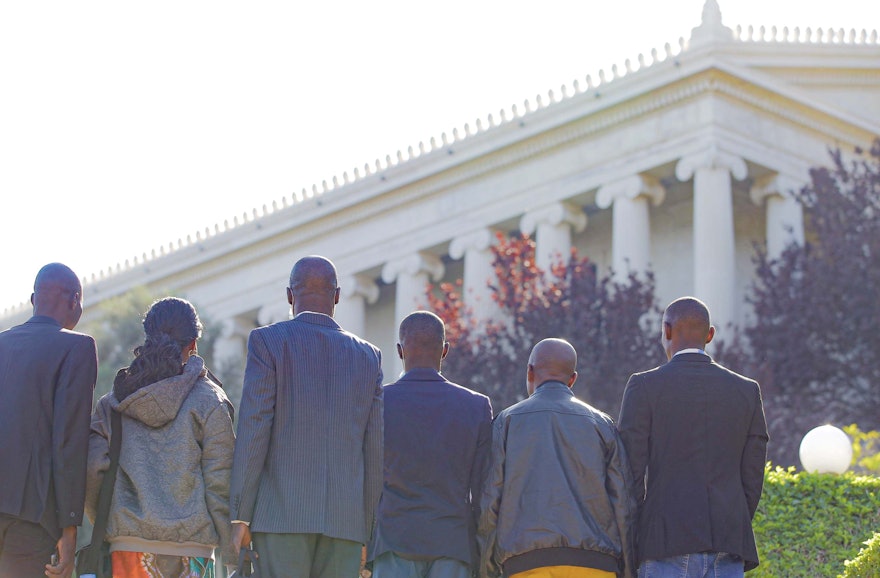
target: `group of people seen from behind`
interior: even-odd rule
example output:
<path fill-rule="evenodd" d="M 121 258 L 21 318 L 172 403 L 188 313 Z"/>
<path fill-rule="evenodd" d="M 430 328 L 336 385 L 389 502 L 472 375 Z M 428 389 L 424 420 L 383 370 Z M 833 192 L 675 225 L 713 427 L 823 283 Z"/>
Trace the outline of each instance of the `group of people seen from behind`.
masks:
<path fill-rule="evenodd" d="M 336 268 L 328 258 L 312 255 L 294 264 L 286 291 L 293 317 L 250 331 L 240 406 L 235 409 L 197 351 L 203 327 L 191 302 L 172 296 L 155 301 L 143 317 L 144 337 L 129 366 L 118 370 L 110 391 L 91 406 L 98 366 L 95 339 L 74 330 L 82 313 L 82 284 L 67 266 L 54 262 L 39 270 L 31 298 L 34 316 L 0 335 L 0 578 L 71 577 L 82 516 L 95 520 L 103 479 L 114 480 L 105 536 L 114 578 L 210 578 L 234 571 L 245 576 L 244 561 L 262 578 L 353 578 L 371 571 L 373 578 L 566 578 L 738 578 L 759 564 L 751 522 L 761 497 L 768 437 L 759 384 L 719 365 L 704 351 L 715 335 L 707 305 L 695 297 L 676 298 L 663 312 L 660 340 L 669 362 L 629 377 L 617 421 L 574 394 L 578 353 L 562 336 L 540 340 L 523 363 L 526 398 L 494 415 L 489 397 L 446 379 L 440 369 L 449 349 L 443 321 L 430 311 L 414 311 L 400 323 L 396 351 L 404 369 L 396 381 L 384 383 L 381 349 L 342 328 L 332 317 L 340 296 Z"/>

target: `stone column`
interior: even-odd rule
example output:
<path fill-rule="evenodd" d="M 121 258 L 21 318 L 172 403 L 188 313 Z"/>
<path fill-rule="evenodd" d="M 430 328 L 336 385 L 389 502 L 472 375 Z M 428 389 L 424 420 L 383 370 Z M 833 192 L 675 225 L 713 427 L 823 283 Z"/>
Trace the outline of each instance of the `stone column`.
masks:
<path fill-rule="evenodd" d="M 565 202 L 557 202 L 528 212 L 521 218 L 520 229 L 525 234 L 534 235 L 536 246 L 536 263 L 544 272 L 549 271 L 553 264 L 562 261 L 567 263 L 570 256 L 572 231 L 581 232 L 587 227 L 587 217 L 580 207 Z"/>
<path fill-rule="evenodd" d="M 441 278 L 445 270 L 443 263 L 436 255 L 421 251 L 399 259 L 387 262 L 382 269 L 382 278 L 384 282 L 391 283 L 396 282 L 395 309 L 395 337 L 400 323 L 408 314 L 426 306 L 426 289 L 428 284 Z"/>
<path fill-rule="evenodd" d="M 274 323 L 291 319 L 292 317 L 292 308 L 290 304 L 285 301 L 283 294 L 275 303 L 264 305 L 259 309 L 257 319 L 260 326 L 268 325 Z"/>
<path fill-rule="evenodd" d="M 681 158 L 676 167 L 676 176 L 681 182 L 694 178 L 693 244 L 694 248 L 694 295 L 708 303 L 714 324 L 719 331 L 723 332 L 728 324 L 735 321 L 736 302 L 735 297 L 735 246 L 731 176 L 739 180 L 747 178 L 747 166 L 742 158 L 719 150 L 714 146 L 710 146 L 706 150 Z"/>
<path fill-rule="evenodd" d="M 464 257 L 463 297 L 465 304 L 472 309 L 475 319 L 489 319 L 495 317 L 498 308 L 493 298 L 489 283 L 495 276 L 491 247 L 495 239 L 493 232 L 486 227 L 455 238 L 450 242 L 449 253 L 450 257 L 457 260 Z"/>
<path fill-rule="evenodd" d="M 612 266 L 615 277 L 619 282 L 625 280 L 630 272 L 640 273 L 647 271 L 651 261 L 649 203 L 659 205 L 665 197 L 665 191 L 659 181 L 647 175 L 634 175 L 600 187 L 595 201 L 600 208 L 605 209 L 613 205 Z"/>
<path fill-rule="evenodd" d="M 366 329 L 365 325 L 366 305 L 375 303 L 379 296 L 379 289 L 373 279 L 362 275 L 351 275 L 340 279 L 340 298 L 334 313 L 334 317 L 342 328 L 363 338 Z"/>
<path fill-rule="evenodd" d="M 759 178 L 750 191 L 753 202 L 760 206 L 766 201 L 766 236 L 768 256 L 772 258 L 778 258 L 789 244 L 794 243 L 804 245 L 804 229 L 803 208 L 794 196 L 794 192 L 799 190 L 804 186 L 804 182 L 792 177 L 781 174 L 777 174 Z"/>

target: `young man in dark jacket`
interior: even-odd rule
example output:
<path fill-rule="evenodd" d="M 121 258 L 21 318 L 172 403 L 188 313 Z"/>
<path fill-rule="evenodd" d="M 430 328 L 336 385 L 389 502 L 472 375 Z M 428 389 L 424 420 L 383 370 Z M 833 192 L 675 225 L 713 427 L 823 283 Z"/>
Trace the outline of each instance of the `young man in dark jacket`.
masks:
<path fill-rule="evenodd" d="M 629 471 L 622 443 L 611 418 L 573 396 L 571 388 L 576 379 L 577 354 L 569 343 L 560 339 L 545 339 L 533 347 L 528 364 L 527 379 L 528 398 L 502 411 L 494 421 L 490 468 L 483 495 L 480 528 L 483 576 L 531 577 L 561 571 L 574 578 L 634 577 L 632 530 L 635 507 L 631 494 Z"/>

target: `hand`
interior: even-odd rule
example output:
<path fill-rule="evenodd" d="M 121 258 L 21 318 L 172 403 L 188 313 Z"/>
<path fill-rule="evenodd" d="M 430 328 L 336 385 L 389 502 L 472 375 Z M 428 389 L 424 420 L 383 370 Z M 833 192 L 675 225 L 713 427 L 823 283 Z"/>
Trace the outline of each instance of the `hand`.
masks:
<path fill-rule="evenodd" d="M 241 548 L 249 548 L 252 541 L 251 533 L 247 524 L 236 522 L 232 524 L 232 537 L 233 547 L 237 555 Z"/>
<path fill-rule="evenodd" d="M 45 574 L 48 576 L 59 576 L 62 578 L 70 578 L 74 568 L 75 551 L 76 547 L 77 526 L 70 526 L 63 529 L 61 538 L 57 542 L 56 548 L 59 555 L 58 559 L 55 564 L 47 564 Z"/>

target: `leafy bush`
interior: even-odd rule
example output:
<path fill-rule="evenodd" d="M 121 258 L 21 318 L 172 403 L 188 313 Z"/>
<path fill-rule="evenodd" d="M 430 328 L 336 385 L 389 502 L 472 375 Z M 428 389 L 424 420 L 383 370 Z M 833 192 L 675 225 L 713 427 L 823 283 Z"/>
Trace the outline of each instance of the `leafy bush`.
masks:
<path fill-rule="evenodd" d="M 880 531 L 869 540 L 864 543 L 866 547 L 862 548 L 857 557 L 853 560 L 846 561 L 844 573 L 839 578 L 877 578 L 880 574 Z"/>
<path fill-rule="evenodd" d="M 880 475 L 880 432 L 876 431 L 863 432 L 856 424 L 852 424 L 843 428 L 843 431 L 849 436 L 852 441 L 853 451 L 852 468 L 854 472 L 865 474 Z"/>
<path fill-rule="evenodd" d="M 761 561 L 759 567 L 748 574 L 749 578 L 807 578 L 836 577 L 843 570 L 845 561 L 856 557 L 862 544 L 871 537 L 880 525 L 880 478 L 847 473 L 841 476 L 798 472 L 793 468 L 772 468 L 768 465 L 765 474 L 764 492 L 753 523 Z M 855 574 L 852 576 L 876 576 L 876 574 Z"/>

